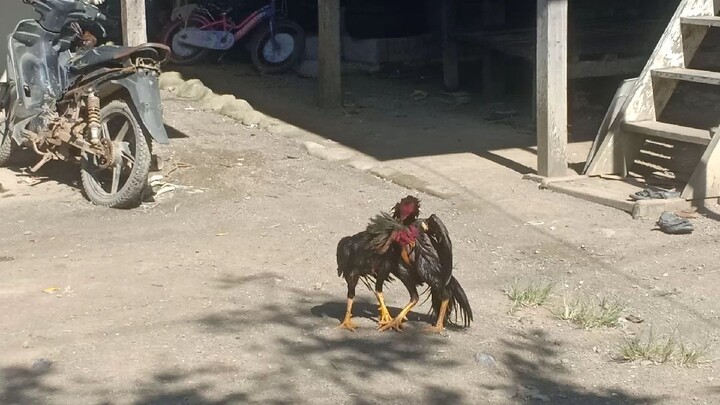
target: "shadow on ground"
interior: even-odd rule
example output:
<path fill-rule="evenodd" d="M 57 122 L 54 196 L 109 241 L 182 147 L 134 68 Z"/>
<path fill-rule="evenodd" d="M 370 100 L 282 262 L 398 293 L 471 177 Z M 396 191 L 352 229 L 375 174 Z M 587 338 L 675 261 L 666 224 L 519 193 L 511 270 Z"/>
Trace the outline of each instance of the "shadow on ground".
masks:
<path fill-rule="evenodd" d="M 523 388 L 516 391 L 516 399 L 543 402 L 547 402 L 559 405 L 581 404 L 586 405 L 624 404 L 632 405 L 638 404 L 655 404 L 666 398 L 658 398 L 634 395 L 623 390 L 599 387 L 593 392 L 568 382 L 572 372 L 561 359 L 560 350 L 564 343 L 549 339 L 547 333 L 539 328 L 520 333 L 515 333 L 508 337 L 500 340 L 504 352 L 498 359 L 507 370 L 510 384 L 503 386 L 486 385 L 487 389 L 494 390 L 500 389 L 507 391 L 519 386 Z M 578 374 L 583 370 L 573 370 Z"/>
<path fill-rule="evenodd" d="M 484 372 L 472 359 L 453 356 L 463 338 L 462 332 L 454 332 L 447 336 L 426 335 L 413 325 L 404 333 L 378 333 L 373 330 L 362 330 L 355 334 L 335 329 L 342 305 L 334 295 L 292 287 L 276 289 L 276 296 L 291 297 L 281 302 L 273 298 L 247 309 L 228 309 L 215 311 L 187 321 L 183 329 L 200 327 L 200 332 L 225 342 L 228 336 L 236 351 L 237 365 L 213 360 L 202 365 L 182 365 L 154 370 L 128 387 L 112 388 L 89 382 L 59 383 L 73 379 L 62 375 L 62 367 L 50 366 L 42 369 L 11 367 L 0 370 L 0 402 L 4 404 L 55 403 L 52 398 L 87 397 L 99 398 L 96 403 L 111 404 L 119 400 L 137 405 L 159 405 L 186 404 L 207 405 L 245 403 L 288 404 L 329 402 L 357 404 L 398 403 L 450 404 L 479 403 L 491 396 L 498 403 L 532 403 L 539 401 L 556 404 L 655 404 L 658 400 L 598 387 L 591 392 L 570 382 L 572 371 L 559 361 L 559 352 L 563 342 L 551 342 L 541 329 L 501 339 L 497 349 L 499 370 Z M 236 283 L 237 293 L 246 288 L 265 289 L 263 282 L 276 276 L 271 273 L 262 273 Z M 358 306 L 358 316 L 374 315 L 374 304 Z M 225 355 L 221 347 L 214 354 Z M 223 284 L 214 287 L 223 292 Z M 56 385 L 48 384 L 50 376 Z M 89 388 L 94 394 L 84 394 Z"/>
<path fill-rule="evenodd" d="M 317 108 L 315 101 L 315 80 L 301 79 L 292 74 L 280 76 L 258 76 L 244 64 L 191 66 L 178 69 L 186 78 L 197 78 L 218 94 L 230 94 L 248 101 L 259 111 L 357 150 L 382 161 L 406 158 L 464 153 L 472 153 L 524 174 L 532 172 L 532 168 L 502 157 L 492 151 L 517 148 L 534 153 L 535 133 L 526 96 L 511 96 L 495 100 L 481 99 L 477 91 L 475 99 L 466 102 L 444 92 L 441 87 L 440 73 L 437 69 L 398 77 L 353 75 L 344 77 L 346 107 L 332 111 Z M 593 139 L 595 130 L 605 110 L 592 117 L 592 124 L 582 126 L 570 141 L 585 141 Z"/>

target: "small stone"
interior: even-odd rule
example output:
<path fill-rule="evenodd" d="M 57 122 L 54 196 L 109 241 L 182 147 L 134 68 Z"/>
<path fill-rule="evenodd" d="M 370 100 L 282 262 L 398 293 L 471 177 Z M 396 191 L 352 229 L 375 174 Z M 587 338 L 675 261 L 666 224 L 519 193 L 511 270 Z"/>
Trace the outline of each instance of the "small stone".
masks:
<path fill-rule="evenodd" d="M 474 359 L 477 364 L 485 367 L 491 369 L 497 368 L 497 363 L 495 359 L 491 354 L 485 353 L 477 353 L 474 355 Z"/>
<path fill-rule="evenodd" d="M 22 347 L 26 349 L 31 347 L 31 345 L 28 341 L 24 341 L 26 342 L 23 342 Z"/>
<path fill-rule="evenodd" d="M 638 323 L 643 323 L 644 321 L 643 319 L 635 315 L 631 314 L 630 314 L 626 316 L 625 319 L 633 323 L 640 324 Z"/>
<path fill-rule="evenodd" d="M 653 364 L 653 362 L 649 360 L 645 360 L 641 362 L 641 365 L 644 366 L 649 366 Z"/>
<path fill-rule="evenodd" d="M 666 273 L 662 274 L 662 277 L 668 277 L 669 275 L 669 273 Z"/>
<path fill-rule="evenodd" d="M 53 365 L 52 361 L 45 359 L 39 359 L 35 361 L 34 361 L 32 365 L 32 370 L 38 372 L 46 371 Z"/>

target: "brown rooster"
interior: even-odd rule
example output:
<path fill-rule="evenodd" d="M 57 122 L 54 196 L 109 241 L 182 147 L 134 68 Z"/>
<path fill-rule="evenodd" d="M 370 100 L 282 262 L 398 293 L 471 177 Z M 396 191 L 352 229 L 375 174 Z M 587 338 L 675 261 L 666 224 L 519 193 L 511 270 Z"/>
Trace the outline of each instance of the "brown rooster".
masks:
<path fill-rule="evenodd" d="M 339 327 L 353 331 L 358 327 L 352 322 L 352 309 L 356 285 L 360 279 L 370 288 L 370 283 L 374 283 L 375 294 L 379 305 L 379 328 L 393 321 L 384 301 L 383 286 L 385 282 L 390 280 L 390 274 L 396 272 L 402 255 L 401 247 L 413 243 L 419 233 L 413 224 L 418 217 L 414 205 L 410 203 L 404 204 L 402 202 L 395 205 L 393 212 L 396 217 L 383 213 L 372 220 L 365 231 L 341 239 L 338 244 L 336 256 L 338 267 L 338 275 L 347 281 L 347 307 L 344 319 Z"/>
<path fill-rule="evenodd" d="M 446 321 L 452 314 L 461 319 L 464 327 L 469 326 L 473 319 L 472 310 L 462 287 L 452 274 L 453 267 L 452 244 L 447 228 L 435 214 L 426 219 L 417 219 L 420 212 L 420 201 L 411 195 L 402 200 L 393 211 L 392 218 L 381 216 L 376 217 L 371 225 L 375 229 L 396 229 L 398 222 L 403 222 L 404 230 L 387 231 L 378 233 L 376 239 L 388 241 L 400 249 L 398 267 L 391 267 L 391 274 L 397 277 L 406 287 L 410 295 L 410 301 L 393 320 L 381 322 L 380 331 L 392 329 L 401 331 L 408 314 L 419 300 L 417 286 L 428 285 L 431 295 L 432 311 L 436 318 L 435 325 L 427 331 L 438 333 L 444 329 Z M 406 222 L 407 218 L 416 218 L 410 223 Z"/>

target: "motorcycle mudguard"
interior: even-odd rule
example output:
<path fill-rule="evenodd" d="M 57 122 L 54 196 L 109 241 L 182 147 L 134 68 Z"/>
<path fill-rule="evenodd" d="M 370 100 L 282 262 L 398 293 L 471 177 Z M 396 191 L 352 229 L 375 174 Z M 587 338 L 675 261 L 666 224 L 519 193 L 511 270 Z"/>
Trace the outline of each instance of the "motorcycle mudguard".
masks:
<path fill-rule="evenodd" d="M 138 72 L 134 74 L 120 79 L 110 81 L 112 83 L 124 87 L 130 95 L 133 103 L 139 114 L 142 124 L 156 142 L 160 144 L 169 144 L 169 138 L 163 122 L 163 110 L 157 77 L 149 74 L 149 72 Z"/>
<path fill-rule="evenodd" d="M 190 17 L 196 10 L 200 8 L 197 4 L 189 4 L 184 6 L 176 7 L 172 12 L 171 17 L 171 21 L 175 21 L 181 19 L 187 21 Z"/>

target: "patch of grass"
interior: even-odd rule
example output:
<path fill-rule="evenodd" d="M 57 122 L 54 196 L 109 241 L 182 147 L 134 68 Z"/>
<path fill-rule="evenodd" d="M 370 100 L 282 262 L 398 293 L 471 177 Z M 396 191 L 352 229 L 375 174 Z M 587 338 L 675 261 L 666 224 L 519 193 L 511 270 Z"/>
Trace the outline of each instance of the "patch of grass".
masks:
<path fill-rule="evenodd" d="M 688 344 L 674 332 L 673 334 L 667 337 L 658 338 L 650 331 L 647 335 L 643 335 L 630 339 L 626 339 L 618 348 L 619 356 L 619 360 L 626 362 L 643 361 L 650 361 L 656 364 L 660 364 L 671 363 L 677 366 L 684 367 L 690 367 L 698 365 L 707 352 L 708 347 L 707 344 Z"/>
<path fill-rule="evenodd" d="M 554 287 L 554 283 L 534 283 L 522 286 L 516 280 L 505 292 L 512 302 L 510 313 L 514 313 L 519 308 L 537 307 L 541 306 L 547 302 Z"/>
<path fill-rule="evenodd" d="M 583 328 L 588 329 L 604 327 L 617 327 L 619 316 L 626 307 L 624 303 L 616 300 L 605 298 L 599 301 L 592 299 L 577 299 L 569 300 L 564 296 L 562 312 L 556 314 L 560 319 L 569 321 Z"/>

